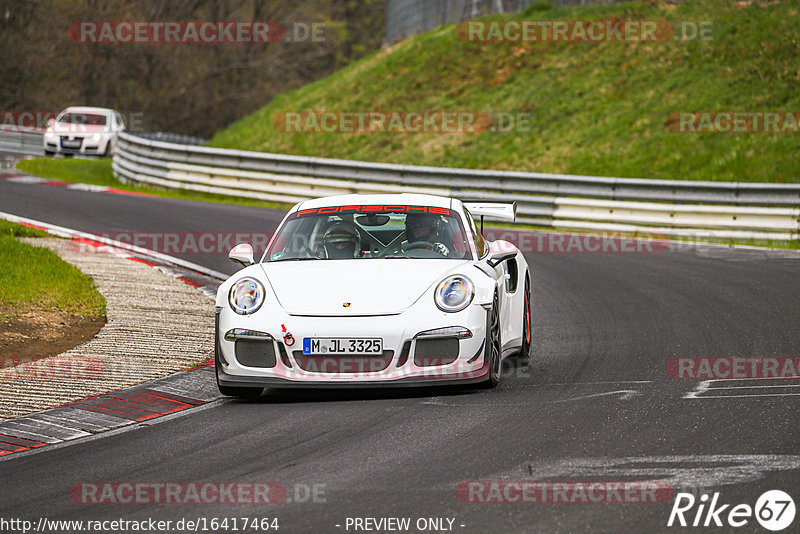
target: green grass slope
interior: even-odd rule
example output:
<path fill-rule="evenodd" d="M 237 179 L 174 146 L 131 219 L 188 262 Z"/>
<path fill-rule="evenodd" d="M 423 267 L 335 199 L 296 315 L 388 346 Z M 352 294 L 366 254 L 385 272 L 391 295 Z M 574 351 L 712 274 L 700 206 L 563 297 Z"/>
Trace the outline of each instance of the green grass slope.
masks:
<path fill-rule="evenodd" d="M 634 19 L 713 22 L 712 41 L 620 42 L 532 42 L 478 43 L 459 40 L 455 24 L 407 40 L 351 65 L 325 79 L 274 99 L 265 107 L 215 135 L 212 146 L 326 157 L 427 165 L 666 179 L 800 182 L 800 133 L 677 133 L 668 128 L 672 112 L 701 110 L 800 111 L 800 27 L 797 23 L 800 7 L 793 1 L 770 2 L 701 0 L 677 3 L 645 2 L 557 9 L 544 4 L 535 4 L 525 12 L 504 18 L 552 20 Z M 375 111 L 471 110 L 531 115 L 531 128 L 477 133 L 284 133 L 275 129 L 273 119 L 279 112 L 304 110 Z"/>
<path fill-rule="evenodd" d="M 73 315 L 80 315 L 88 317 L 101 317 L 105 315 L 106 301 L 96 288 L 92 279 L 73 266 L 65 262 L 56 254 L 50 250 L 18 241 L 16 237 L 44 237 L 46 233 L 24 226 L 0 220 L 0 322 L 18 313 L 23 313 L 38 309 L 55 309 Z"/>

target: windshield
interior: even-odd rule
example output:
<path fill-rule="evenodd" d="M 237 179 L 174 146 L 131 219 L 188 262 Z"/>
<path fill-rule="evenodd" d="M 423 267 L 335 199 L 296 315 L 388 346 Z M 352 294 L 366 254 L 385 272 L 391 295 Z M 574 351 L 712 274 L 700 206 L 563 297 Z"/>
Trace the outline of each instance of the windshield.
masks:
<path fill-rule="evenodd" d="M 402 259 L 406 258 L 459 259 L 472 258 L 472 253 L 461 221 L 456 212 L 445 208 L 421 206 L 333 206 L 299 211 L 291 215 L 270 244 L 265 257 L 266 262 L 314 259 L 326 260 L 345 259 Z"/>
<path fill-rule="evenodd" d="M 58 120 L 59 123 L 70 124 L 75 124 L 97 126 L 102 126 L 106 125 L 106 116 L 97 114 L 73 113 L 64 113 Z"/>

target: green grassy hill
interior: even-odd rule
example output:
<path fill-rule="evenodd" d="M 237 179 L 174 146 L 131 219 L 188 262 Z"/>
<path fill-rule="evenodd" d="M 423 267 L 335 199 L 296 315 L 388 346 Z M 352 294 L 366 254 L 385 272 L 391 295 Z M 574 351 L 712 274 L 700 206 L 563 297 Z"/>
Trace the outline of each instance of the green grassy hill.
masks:
<path fill-rule="evenodd" d="M 698 0 L 683 3 L 643 2 L 575 8 L 556 8 L 536 3 L 524 13 L 504 16 L 508 19 L 572 20 L 631 19 L 713 22 L 711 41 L 619 42 L 468 42 L 458 38 L 458 26 L 447 26 L 410 39 L 353 64 L 327 78 L 277 98 L 263 108 L 215 135 L 212 146 L 282 153 L 411 164 L 669 179 L 800 182 L 800 133 L 677 133 L 670 129 L 673 112 L 707 110 L 800 111 L 800 27 L 797 23 L 800 6 L 794 1 L 771 2 Z M 532 124 L 528 131 L 485 131 L 481 133 L 284 133 L 276 130 L 273 121 L 282 112 L 306 110 L 371 111 L 476 110 L 500 113 L 529 113 Z"/>
<path fill-rule="evenodd" d="M 95 318 L 104 316 L 106 311 L 106 301 L 96 288 L 92 279 L 73 266 L 65 262 L 53 251 L 18 241 L 16 237 L 48 237 L 44 232 L 0 219 L 0 323 L 16 315 L 43 310 L 49 311 L 56 310 L 69 314 Z"/>

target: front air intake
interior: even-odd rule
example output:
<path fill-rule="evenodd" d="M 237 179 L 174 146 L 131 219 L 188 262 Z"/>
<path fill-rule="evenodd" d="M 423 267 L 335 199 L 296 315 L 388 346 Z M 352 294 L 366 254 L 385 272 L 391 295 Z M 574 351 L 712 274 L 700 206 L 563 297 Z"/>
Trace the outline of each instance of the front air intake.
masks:
<path fill-rule="evenodd" d="M 459 354 L 459 340 L 454 337 L 446 338 L 417 339 L 414 354 L 414 362 L 417 367 L 427 367 L 445 365 L 455 362 Z"/>
<path fill-rule="evenodd" d="M 237 339 L 235 342 L 235 353 L 237 361 L 243 366 L 259 368 L 271 368 L 276 366 L 276 358 L 273 340 L 261 340 Z"/>

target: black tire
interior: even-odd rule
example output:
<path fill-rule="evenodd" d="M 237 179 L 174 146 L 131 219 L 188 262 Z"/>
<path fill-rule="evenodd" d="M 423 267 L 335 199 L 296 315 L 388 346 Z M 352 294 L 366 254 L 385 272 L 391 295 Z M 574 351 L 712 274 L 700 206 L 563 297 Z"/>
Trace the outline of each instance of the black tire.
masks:
<path fill-rule="evenodd" d="M 531 317 L 530 296 L 531 294 L 529 274 L 526 274 L 524 288 L 524 306 L 522 319 L 523 323 L 522 344 L 518 353 L 514 356 L 514 360 L 519 364 L 526 367 L 530 362 L 530 353 L 532 341 L 532 328 Z"/>
<path fill-rule="evenodd" d="M 255 399 L 261 396 L 263 392 L 263 388 L 245 387 L 237 387 L 223 386 L 218 383 L 218 388 L 221 394 L 227 396 L 236 397 L 244 399 Z"/>
<path fill-rule="evenodd" d="M 54 157 L 56 152 L 52 151 L 45 150 L 44 153 L 46 157 Z"/>
<path fill-rule="evenodd" d="M 487 322 L 487 336 L 485 346 L 485 356 L 488 357 L 490 364 L 490 369 L 486 380 L 480 384 L 486 388 L 494 388 L 499 384 L 500 380 L 502 361 L 502 346 L 500 325 L 499 304 L 499 298 L 497 292 L 495 292 L 493 303 Z"/>

